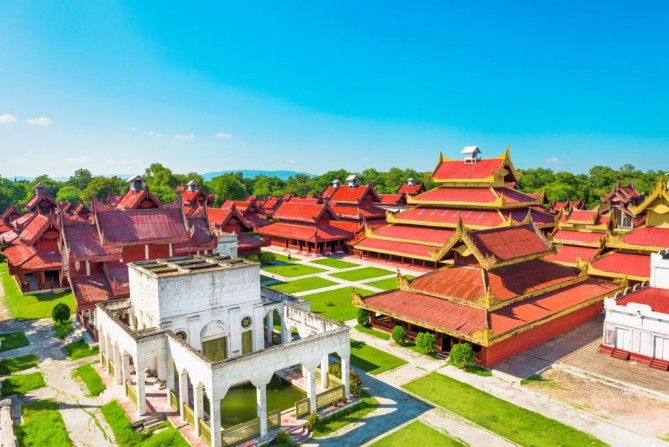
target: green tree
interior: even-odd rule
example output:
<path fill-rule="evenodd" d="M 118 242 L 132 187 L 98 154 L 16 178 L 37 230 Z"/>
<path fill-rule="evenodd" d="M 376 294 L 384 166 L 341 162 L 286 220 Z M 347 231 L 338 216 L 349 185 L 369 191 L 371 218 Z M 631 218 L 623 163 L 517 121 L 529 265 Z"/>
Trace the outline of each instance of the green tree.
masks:
<path fill-rule="evenodd" d="M 71 202 L 69 203 L 77 204 L 81 202 L 81 196 L 82 192 L 79 188 L 70 185 L 66 185 L 61 188 L 58 192 L 56 199 L 58 201 Z"/>
<path fill-rule="evenodd" d="M 86 169 L 77 169 L 72 176 L 71 175 L 67 182 L 67 185 L 74 187 L 80 190 L 84 190 L 87 187 L 89 182 L 93 179 L 93 177 L 90 171 Z"/>
<path fill-rule="evenodd" d="M 95 196 L 98 200 L 105 201 L 108 195 L 116 195 L 121 193 L 127 184 L 124 180 L 117 177 L 94 177 L 89 183 L 85 189 L 81 192 L 81 200 L 85 203 L 90 204 L 92 197 Z"/>
<path fill-rule="evenodd" d="M 463 368 L 467 366 L 471 366 L 475 364 L 475 354 L 472 347 L 470 343 L 456 343 L 452 348 L 450 354 L 450 363 L 458 367 Z"/>
<path fill-rule="evenodd" d="M 52 318 L 55 322 L 62 323 L 69 320 L 71 312 L 69 306 L 62 302 L 55 305 L 52 311 Z"/>
<path fill-rule="evenodd" d="M 396 343 L 401 345 L 405 343 L 407 339 L 407 334 L 405 329 L 401 326 L 397 325 L 393 329 L 391 334 L 392 338 Z"/>
<path fill-rule="evenodd" d="M 150 187 L 150 191 L 164 204 L 173 202 L 177 199 L 177 195 L 176 191 L 168 186 L 162 185 L 155 185 L 157 186 Z"/>
<path fill-rule="evenodd" d="M 220 206 L 226 199 L 237 200 L 244 200 L 248 194 L 244 185 L 238 176 L 234 174 L 223 174 L 225 175 L 218 176 L 212 179 L 208 186 L 210 191 L 214 192 L 216 196 L 216 206 Z"/>

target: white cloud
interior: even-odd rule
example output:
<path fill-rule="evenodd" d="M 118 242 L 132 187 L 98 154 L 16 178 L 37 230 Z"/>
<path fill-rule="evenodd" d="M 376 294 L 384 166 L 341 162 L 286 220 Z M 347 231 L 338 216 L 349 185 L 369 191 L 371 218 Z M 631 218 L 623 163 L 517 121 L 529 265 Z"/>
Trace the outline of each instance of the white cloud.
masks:
<path fill-rule="evenodd" d="M 31 125 L 47 126 L 52 124 L 52 120 L 48 118 L 44 117 L 40 117 L 36 118 L 31 118 L 27 119 L 27 123 Z"/>
<path fill-rule="evenodd" d="M 195 135 L 191 134 L 178 134 L 174 136 L 174 139 L 181 140 L 190 140 L 195 138 Z"/>
<path fill-rule="evenodd" d="M 6 113 L 0 115 L 0 124 L 13 124 L 19 122 L 19 120 L 14 116 L 10 114 Z"/>
<path fill-rule="evenodd" d="M 227 133 L 223 132 L 218 132 L 217 134 L 216 132 L 216 137 L 228 139 L 232 138 L 232 134 Z"/>
<path fill-rule="evenodd" d="M 153 131 L 148 131 L 147 134 L 153 136 L 158 137 L 162 137 L 163 135 L 163 134 Z"/>
<path fill-rule="evenodd" d="M 549 163 L 558 164 L 562 162 L 555 156 L 554 156 L 544 160 Z"/>

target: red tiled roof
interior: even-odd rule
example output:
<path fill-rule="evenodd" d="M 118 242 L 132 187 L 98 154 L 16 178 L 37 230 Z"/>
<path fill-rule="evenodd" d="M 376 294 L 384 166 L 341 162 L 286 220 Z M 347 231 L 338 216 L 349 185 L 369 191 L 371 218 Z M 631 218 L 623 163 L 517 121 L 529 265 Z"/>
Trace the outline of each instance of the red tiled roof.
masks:
<path fill-rule="evenodd" d="M 289 201 L 292 203 L 301 204 L 317 204 L 319 203 L 319 199 L 314 197 L 291 197 Z"/>
<path fill-rule="evenodd" d="M 493 175 L 501 169 L 504 163 L 504 159 L 482 159 L 475 163 L 464 163 L 464 161 L 442 161 L 433 174 L 433 178 L 438 181 L 459 180 L 483 180 Z"/>
<path fill-rule="evenodd" d="M 372 205 L 363 206 L 365 205 L 337 204 L 332 204 L 331 207 L 335 214 L 345 218 L 349 218 L 360 219 L 364 217 L 368 219 L 373 218 L 385 218 L 386 214 L 385 209 Z"/>
<path fill-rule="evenodd" d="M 24 207 L 26 210 L 33 211 L 41 201 L 47 201 L 53 208 L 57 208 L 58 206 L 54 199 L 48 195 L 34 195 Z"/>
<path fill-rule="evenodd" d="M 374 252 L 395 254 L 404 255 L 408 257 L 413 257 L 431 260 L 433 256 L 430 250 L 436 248 L 433 246 L 408 242 L 392 241 L 370 238 L 366 238 L 354 245 L 356 249 Z"/>
<path fill-rule="evenodd" d="M 21 265 L 21 269 L 27 271 L 35 271 L 53 269 L 59 269 L 62 265 L 62 254 L 57 250 L 52 250 L 44 251 L 38 250 L 33 257 L 30 258 Z"/>
<path fill-rule="evenodd" d="M 331 202 L 338 203 L 336 202 L 347 203 L 358 203 L 369 194 L 371 194 L 375 202 L 381 201 L 379 197 L 370 185 L 363 185 L 355 187 L 349 187 L 345 185 L 342 185 L 335 189 L 331 186 L 327 187 L 322 196 L 325 198 L 329 198 Z"/>
<path fill-rule="evenodd" d="M 196 251 L 202 251 L 206 249 L 213 249 L 216 245 L 216 239 L 211 232 L 207 220 L 203 217 L 196 218 L 188 218 L 188 223 L 190 227 L 189 232 L 189 240 L 186 242 L 174 244 L 174 249 L 177 254 L 181 254 Z"/>
<path fill-rule="evenodd" d="M 496 260 L 501 262 L 546 252 L 549 248 L 548 244 L 535 230 L 531 225 L 521 225 L 517 226 L 483 230 L 470 233 L 470 237 L 480 252 L 485 256 L 494 256 Z"/>
<path fill-rule="evenodd" d="M 108 282 L 109 289 L 114 297 L 128 297 L 130 293 L 129 284 L 129 273 L 127 264 L 119 262 L 108 262 L 103 265 L 105 276 Z"/>
<path fill-rule="evenodd" d="M 588 262 L 594 258 L 599 250 L 599 248 L 594 248 L 578 246 L 565 245 L 559 249 L 558 253 L 544 257 L 544 259 L 552 262 L 572 264 L 576 265 L 578 261 L 578 255 L 583 262 Z"/>
<path fill-rule="evenodd" d="M 423 323 L 445 329 L 449 331 L 465 334 L 471 334 L 475 331 L 484 327 L 485 323 L 485 310 L 455 303 L 448 300 L 402 290 L 396 290 L 390 292 L 382 293 L 364 298 L 365 304 L 383 313 L 401 317 L 408 316 L 418 324 Z"/>
<path fill-rule="evenodd" d="M 11 230 L 5 232 L 0 235 L 0 245 L 8 245 L 19 237 L 17 233 Z"/>
<path fill-rule="evenodd" d="M 190 238 L 185 226 L 181 209 L 151 209 L 149 210 L 134 210 L 97 213 L 97 220 L 104 239 L 103 245 L 118 246 L 137 244 L 145 244 L 150 242 L 159 241 L 163 243 L 172 243 L 187 242 Z"/>
<path fill-rule="evenodd" d="M 448 203 L 475 203 L 486 204 L 493 203 L 499 199 L 490 188 L 461 188 L 439 187 L 415 196 L 414 199 L 423 202 Z M 530 201 L 534 201 L 532 198 Z"/>
<path fill-rule="evenodd" d="M 544 289 L 575 279 L 579 276 L 577 272 L 569 268 L 543 261 L 537 259 L 488 271 L 488 280 L 492 294 L 499 299 L 504 300 L 513 298 L 527 294 L 539 292 Z"/>
<path fill-rule="evenodd" d="M 602 233 L 583 232 L 579 231 L 563 230 L 558 230 L 553 237 L 554 241 L 566 242 L 583 243 L 598 245 L 602 240 L 606 238 L 606 234 Z"/>
<path fill-rule="evenodd" d="M 247 220 L 239 211 L 232 202 L 228 207 L 221 209 L 211 208 L 207 210 L 207 216 L 210 228 L 222 228 L 226 226 L 231 218 L 237 219 L 240 223 L 242 228 L 250 232 L 253 228 L 252 223 Z"/>
<path fill-rule="evenodd" d="M 417 241 L 443 245 L 450 240 L 454 233 L 454 230 L 450 229 L 401 225 L 387 225 L 374 230 L 374 236 L 386 238 L 391 238 L 412 241 Z"/>
<path fill-rule="evenodd" d="M 197 200 L 200 196 L 203 200 L 203 202 L 209 203 L 209 196 L 201 189 L 194 191 L 186 191 L 188 190 L 182 192 L 182 198 L 184 203 L 188 205 L 193 206 L 200 201 Z"/>
<path fill-rule="evenodd" d="M 495 311 L 490 314 L 491 327 L 496 334 L 502 334 L 524 325 L 544 318 L 600 296 L 603 301 L 605 295 L 618 288 L 618 285 L 593 279 L 588 280 L 572 285 L 532 298 L 515 303 Z"/>
<path fill-rule="evenodd" d="M 63 237 L 69 252 L 69 257 L 70 261 L 98 261 L 116 259 L 120 259 L 121 255 L 121 248 L 113 248 L 103 247 L 101 243 L 99 234 L 95 225 L 65 225 L 63 231 Z"/>
<path fill-rule="evenodd" d="M 594 224 L 598 215 L 598 210 L 581 210 L 575 209 L 569 214 L 568 221 L 583 222 L 587 223 Z"/>
<path fill-rule="evenodd" d="M 131 210 L 138 209 L 145 200 L 152 202 L 151 208 L 157 208 L 163 205 L 146 187 L 144 190 L 136 191 L 129 189 L 116 206 L 118 209 Z"/>
<path fill-rule="evenodd" d="M 660 249 L 669 248 L 669 228 L 651 227 L 640 227 L 622 236 L 621 238 L 624 242 L 629 244 L 647 247 L 662 248 Z"/>
<path fill-rule="evenodd" d="M 646 287 L 626 295 L 618 300 L 616 304 L 624 306 L 630 303 L 636 303 L 650 306 L 653 311 L 663 313 L 669 314 L 669 290 L 651 287 Z"/>
<path fill-rule="evenodd" d="M 31 213 L 27 213 L 13 221 L 13 225 L 17 228 L 21 228 L 28 224 L 37 214 Z"/>
<path fill-rule="evenodd" d="M 420 193 L 423 189 L 423 185 L 421 184 L 410 185 L 406 184 L 401 184 L 397 191 L 398 194 L 402 194 L 415 195 Z"/>
<path fill-rule="evenodd" d="M 411 281 L 411 287 L 419 290 L 470 301 L 485 294 L 486 292 L 483 281 L 483 275 L 481 269 L 476 267 L 455 266 L 443 268 L 427 274 Z"/>
<path fill-rule="evenodd" d="M 399 220 L 415 222 L 421 222 L 441 224 L 445 226 L 457 226 L 461 219 L 465 226 L 483 227 L 496 227 L 501 225 L 505 222 L 502 217 L 496 210 L 476 210 L 445 208 L 432 208 L 423 206 L 414 208 L 395 214 L 395 218 Z"/>
<path fill-rule="evenodd" d="M 552 215 L 542 210 L 538 210 L 531 207 L 529 210 L 532 221 L 537 225 L 555 225 L 555 217 Z M 511 216 L 511 220 L 515 223 L 520 223 L 524 221 L 528 213 L 527 208 L 520 208 L 522 209 L 506 210 L 502 210 L 501 212 L 507 221 Z"/>
<path fill-rule="evenodd" d="M 36 254 L 36 252 L 33 248 L 29 246 L 19 242 L 6 248 L 3 252 L 4 255 L 7 259 L 8 264 L 14 267 L 19 267 Z"/>
<path fill-rule="evenodd" d="M 604 272 L 622 275 L 627 275 L 646 278 L 650 278 L 650 254 L 625 253 L 619 252 L 610 252 L 595 259 L 591 264 L 593 268 Z"/>
<path fill-rule="evenodd" d="M 25 243 L 29 245 L 34 245 L 37 241 L 51 226 L 52 221 L 49 217 L 39 214 L 37 214 L 33 220 L 28 224 L 20 234 L 20 239 Z"/>
<path fill-rule="evenodd" d="M 396 194 L 381 194 L 379 195 L 381 199 L 381 204 L 386 205 L 399 205 L 404 203 L 404 195 L 400 193 Z"/>
<path fill-rule="evenodd" d="M 112 297 L 108 282 L 103 274 L 97 274 L 88 276 L 74 276 L 70 278 L 70 283 L 77 305 L 77 310 L 93 309 L 97 303 L 108 301 Z"/>
<path fill-rule="evenodd" d="M 318 241 L 327 241 L 346 240 L 352 238 L 352 233 L 332 226 L 319 226 L 317 229 L 313 226 L 298 224 L 285 223 L 281 222 L 276 222 L 255 230 L 259 234 L 265 236 L 277 237 L 287 239 L 294 239 L 302 241 L 316 242 L 316 236 Z"/>
<path fill-rule="evenodd" d="M 329 206 L 326 204 L 310 204 L 287 202 L 283 202 L 273 214 L 273 218 L 279 220 L 314 223 L 318 221 L 325 212 L 329 212 L 332 217 L 336 217 Z"/>
<path fill-rule="evenodd" d="M 269 245 L 269 241 L 264 241 L 254 237 L 248 236 L 243 234 L 237 235 L 238 241 L 238 248 L 241 250 L 245 250 L 263 247 Z"/>

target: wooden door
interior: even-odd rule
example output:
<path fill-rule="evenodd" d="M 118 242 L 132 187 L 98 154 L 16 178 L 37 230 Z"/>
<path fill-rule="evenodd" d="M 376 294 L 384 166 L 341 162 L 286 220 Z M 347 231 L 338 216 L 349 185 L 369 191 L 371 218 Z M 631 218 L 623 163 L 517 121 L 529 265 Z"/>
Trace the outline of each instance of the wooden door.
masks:
<path fill-rule="evenodd" d="M 203 355 L 212 361 L 218 361 L 223 360 L 227 358 L 227 337 L 223 337 L 211 340 L 202 342 L 202 349 Z"/>
<path fill-rule="evenodd" d="M 248 354 L 253 352 L 253 332 L 254 331 L 250 330 L 242 333 L 242 355 Z"/>

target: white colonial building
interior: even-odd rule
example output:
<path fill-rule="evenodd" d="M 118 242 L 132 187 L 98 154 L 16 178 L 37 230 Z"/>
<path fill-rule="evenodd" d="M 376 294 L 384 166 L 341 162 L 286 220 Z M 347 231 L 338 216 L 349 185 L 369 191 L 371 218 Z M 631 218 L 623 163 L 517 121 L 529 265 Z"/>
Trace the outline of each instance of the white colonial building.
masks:
<path fill-rule="evenodd" d="M 604 326 L 602 350 L 616 357 L 627 360 L 632 359 L 663 370 L 669 370 L 669 251 L 665 250 L 659 253 L 651 255 L 651 274 L 650 285 L 646 282 L 635 285 L 605 300 L 606 316 Z"/>
<path fill-rule="evenodd" d="M 160 398 L 179 410 L 181 416 L 213 447 L 227 442 L 221 426 L 221 401 L 232 386 L 250 382 L 256 387 L 258 436 L 268 435 L 268 420 L 266 386 L 276 372 L 301 364 L 310 409 L 321 409 L 321 402 L 317 402 L 316 374 L 321 376 L 321 387 L 326 388 L 328 375 L 319 373 L 328 370 L 328 355 L 336 353 L 341 358 L 343 383 L 339 390 L 342 398 L 349 398 L 350 345 L 348 327 L 308 312 L 309 302 L 260 286 L 259 265 L 239 258 L 214 254 L 129 263 L 130 299 L 96 305 L 96 323 L 99 333 L 101 362 L 136 405 L 138 417 L 147 413 L 145 376 L 156 377 L 164 391 Z M 277 414 L 271 414 L 269 428 L 276 427 Z M 274 323 L 280 320 L 281 334 L 274 334 Z"/>

